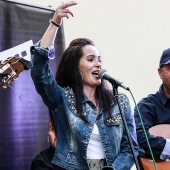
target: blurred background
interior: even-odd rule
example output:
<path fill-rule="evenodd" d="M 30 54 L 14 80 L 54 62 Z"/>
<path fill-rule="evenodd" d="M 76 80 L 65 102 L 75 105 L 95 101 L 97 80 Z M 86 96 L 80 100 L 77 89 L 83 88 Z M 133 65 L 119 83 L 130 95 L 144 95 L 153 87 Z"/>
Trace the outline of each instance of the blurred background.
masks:
<path fill-rule="evenodd" d="M 136 102 L 151 93 L 155 93 L 158 89 L 161 83 L 157 71 L 160 57 L 164 49 L 169 48 L 170 39 L 170 35 L 169 31 L 170 27 L 170 14 L 169 10 L 170 4 L 169 0 L 160 1 L 160 0 L 137 1 L 133 0 L 109 0 L 105 1 L 97 0 L 77 0 L 78 5 L 70 8 L 70 10 L 74 13 L 74 17 L 70 17 L 69 19 L 64 19 L 58 38 L 64 38 L 61 47 L 56 40 L 57 47 L 61 50 L 59 54 L 63 52 L 61 51 L 74 39 L 80 37 L 86 37 L 92 39 L 95 43 L 100 52 L 104 62 L 103 68 L 107 70 L 109 74 L 123 82 L 125 84 L 129 86 Z M 30 164 L 31 157 L 35 156 L 39 151 L 48 146 L 46 139 L 46 133 L 48 129 L 48 114 L 45 116 L 40 116 L 40 112 L 42 111 L 45 115 L 48 110 L 44 105 L 40 98 L 36 93 L 35 89 L 31 89 L 27 88 L 26 92 L 31 92 L 27 99 L 23 99 L 24 94 L 15 92 L 11 90 L 5 91 L 1 89 L 0 92 L 1 101 L 0 109 L 9 119 L 8 111 L 4 104 L 6 102 L 3 97 L 9 95 L 12 96 L 19 94 L 17 98 L 7 96 L 11 104 L 16 108 L 16 100 L 20 102 L 17 107 L 21 107 L 21 102 L 25 101 L 26 104 L 29 97 L 34 100 L 29 101 L 29 105 L 25 104 L 23 110 L 16 110 L 16 112 L 22 112 L 28 106 L 32 108 L 31 113 L 35 116 L 18 117 L 16 118 L 11 111 L 11 118 L 15 117 L 16 122 L 24 127 L 31 127 L 34 122 L 35 131 L 39 130 L 36 134 L 32 132 L 32 137 L 31 144 L 37 146 L 32 155 L 23 155 L 28 158 L 28 164 L 21 169 L 29 169 L 28 165 Z M 65 0 L 50 0 L 46 1 L 38 0 L 26 0 L 24 1 L 15 1 L 17 2 L 21 2 L 31 6 L 37 6 L 41 9 L 47 9 L 49 18 L 45 14 L 44 18 L 34 17 L 30 15 L 20 18 L 25 21 L 25 27 L 30 25 L 27 17 L 31 18 L 35 23 L 40 24 L 33 28 L 35 34 L 39 35 L 36 37 L 30 37 L 34 43 L 40 39 L 49 23 L 48 21 L 57 6 L 64 2 L 68 2 Z M 0 139 L 1 146 L 7 148 L 11 144 L 9 141 L 10 136 L 19 137 L 18 145 L 23 142 L 29 138 L 24 138 L 24 141 L 21 141 L 23 136 L 28 130 L 32 131 L 32 129 L 22 129 L 22 133 L 19 124 L 17 127 L 14 121 L 12 121 L 14 127 L 16 127 L 16 133 L 11 134 L 5 130 L 8 125 L 5 121 L 6 117 L 1 118 L 1 129 L 5 137 Z M 3 166 L 3 158 L 6 151 L 0 152 L 0 169 L 7 169 L 7 165 L 10 160 L 6 160 L 6 167 Z M 135 104 L 130 93 L 120 88 L 119 90 L 127 94 L 130 100 L 133 109 Z M 36 103 L 42 110 L 35 110 L 33 103 Z M 57 60 L 55 65 L 53 63 L 54 71 L 58 61 Z M 44 142 L 36 143 L 37 139 Z M 6 16 L 8 19 L 8 9 L 6 11 Z M 19 89 L 19 79 L 15 82 L 18 82 L 17 86 Z M 12 148 L 17 150 L 17 144 Z M 25 73 L 29 78 L 29 72 Z M 27 81 L 27 79 L 21 78 L 20 79 Z M 1 51 L 6 50 L 1 47 Z M 8 151 L 8 157 L 10 156 L 10 152 Z M 27 118 L 29 118 L 30 122 L 28 123 Z M 14 10 L 16 9 L 10 8 L 9 10 Z M 6 40 L 1 38 L 3 42 Z M 15 104 L 12 103 L 15 99 Z M 20 120 L 25 119 L 25 122 Z M 19 154 L 16 151 L 15 155 Z M 22 35 L 19 33 L 18 37 Z M 30 145 L 28 149 L 32 148 Z M 32 118 L 35 121 L 31 121 Z"/>

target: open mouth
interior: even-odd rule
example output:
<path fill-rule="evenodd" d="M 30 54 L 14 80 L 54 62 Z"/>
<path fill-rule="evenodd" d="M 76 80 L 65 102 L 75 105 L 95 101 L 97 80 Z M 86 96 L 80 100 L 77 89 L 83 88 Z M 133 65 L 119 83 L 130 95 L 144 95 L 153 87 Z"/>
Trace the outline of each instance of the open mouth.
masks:
<path fill-rule="evenodd" d="M 94 77 L 100 77 L 98 76 L 99 70 L 98 70 L 91 73 L 94 75 L 96 76 Z"/>

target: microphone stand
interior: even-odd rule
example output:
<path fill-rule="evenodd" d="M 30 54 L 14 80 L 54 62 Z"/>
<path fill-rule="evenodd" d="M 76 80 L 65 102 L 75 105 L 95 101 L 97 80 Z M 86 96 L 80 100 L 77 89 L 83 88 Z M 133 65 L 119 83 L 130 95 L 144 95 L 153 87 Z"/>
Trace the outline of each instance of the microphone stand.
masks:
<path fill-rule="evenodd" d="M 122 118 L 126 133 L 129 141 L 132 152 L 135 162 L 137 170 L 140 170 L 139 164 L 135 154 L 134 148 L 130 134 L 127 126 L 127 123 L 124 116 L 122 108 L 120 105 L 119 96 L 117 88 L 118 88 L 118 85 L 112 85 L 113 87 L 113 93 L 115 98 L 118 105 L 119 110 Z"/>

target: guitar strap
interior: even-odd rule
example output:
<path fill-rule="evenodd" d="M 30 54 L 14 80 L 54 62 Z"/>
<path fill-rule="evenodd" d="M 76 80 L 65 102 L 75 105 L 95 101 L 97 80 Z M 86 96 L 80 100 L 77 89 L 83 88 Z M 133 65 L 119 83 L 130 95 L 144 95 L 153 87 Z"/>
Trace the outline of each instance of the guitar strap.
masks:
<path fill-rule="evenodd" d="M 25 60 L 24 58 L 20 58 L 20 60 L 19 60 L 24 66 L 24 67 L 25 70 L 29 70 L 32 66 L 32 65 L 31 61 Z"/>

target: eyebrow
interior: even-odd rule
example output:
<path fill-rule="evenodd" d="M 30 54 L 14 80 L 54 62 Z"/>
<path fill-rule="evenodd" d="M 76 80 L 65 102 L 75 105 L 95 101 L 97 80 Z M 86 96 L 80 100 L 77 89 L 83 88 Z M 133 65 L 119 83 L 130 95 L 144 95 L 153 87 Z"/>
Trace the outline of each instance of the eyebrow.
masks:
<path fill-rule="evenodd" d="M 96 57 L 95 55 L 91 54 L 90 54 L 85 57 L 90 57 L 91 56 Z M 101 58 L 101 56 L 97 56 L 100 60 Z"/>

